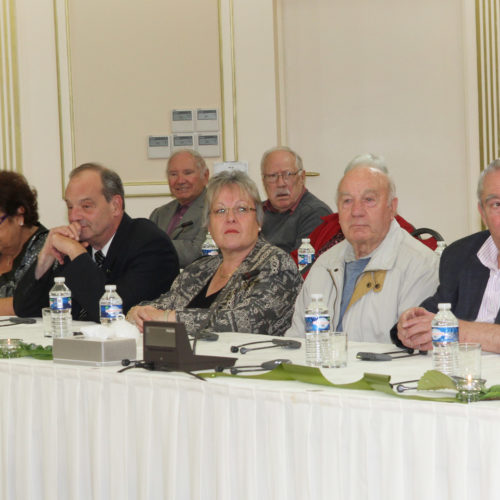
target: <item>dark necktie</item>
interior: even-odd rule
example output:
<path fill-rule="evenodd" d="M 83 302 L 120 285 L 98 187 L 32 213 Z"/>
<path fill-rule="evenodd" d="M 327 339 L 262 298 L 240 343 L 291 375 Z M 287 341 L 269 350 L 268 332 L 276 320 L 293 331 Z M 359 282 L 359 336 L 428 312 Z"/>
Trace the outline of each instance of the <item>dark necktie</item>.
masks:
<path fill-rule="evenodd" d="M 99 250 L 95 253 L 94 258 L 97 266 L 100 270 L 102 268 L 105 257 L 101 250 Z M 87 316 L 87 311 L 82 307 L 78 315 L 78 320 L 86 320 L 88 315 Z"/>
<path fill-rule="evenodd" d="M 94 258 L 98 268 L 102 268 L 105 257 L 101 250 L 99 250 L 95 253 Z"/>

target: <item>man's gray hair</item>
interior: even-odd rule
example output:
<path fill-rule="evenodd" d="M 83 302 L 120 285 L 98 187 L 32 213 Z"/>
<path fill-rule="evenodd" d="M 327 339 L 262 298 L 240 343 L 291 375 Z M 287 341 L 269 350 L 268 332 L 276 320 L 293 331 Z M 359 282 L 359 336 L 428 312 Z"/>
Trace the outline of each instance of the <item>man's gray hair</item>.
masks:
<path fill-rule="evenodd" d="M 200 176 L 204 175 L 208 168 L 204 159 L 197 151 L 190 149 L 182 149 L 176 151 L 169 157 L 166 170 L 167 174 L 172 160 L 178 155 L 184 153 L 188 154 L 195 160 L 195 165 L 198 169 L 200 173 Z"/>
<path fill-rule="evenodd" d="M 299 171 L 303 170 L 303 164 L 302 159 L 299 154 L 290 148 L 286 146 L 277 146 L 279 147 L 274 147 L 265 151 L 262 157 L 261 162 L 261 174 L 264 175 L 264 167 L 267 160 L 268 156 L 275 152 L 283 151 L 289 153 L 294 157 L 295 161 L 295 165 L 298 170 Z"/>
<path fill-rule="evenodd" d="M 477 196 L 479 204 L 482 206 L 482 201 L 481 201 L 484 188 L 484 180 L 486 176 L 490 173 L 495 172 L 500 170 L 500 159 L 496 159 L 490 163 L 481 173 L 478 181 L 477 190 Z"/>
<path fill-rule="evenodd" d="M 344 171 L 344 175 L 338 186 L 339 186 L 346 174 L 350 171 L 358 167 L 368 167 L 378 171 L 384 175 L 387 179 L 389 187 L 389 192 L 388 203 L 389 205 L 396 196 L 396 189 L 394 181 L 390 175 L 384 158 L 370 153 L 365 153 L 356 156 L 349 162 Z M 336 202 L 338 206 L 338 188 L 337 186 Z"/>
<path fill-rule="evenodd" d="M 97 163 L 84 163 L 72 170 L 69 175 L 70 180 L 85 171 L 92 171 L 97 172 L 100 176 L 103 188 L 102 193 L 108 203 L 112 200 L 113 196 L 117 195 L 121 197 L 122 201 L 122 208 L 125 209 L 125 199 L 123 183 L 120 177 L 116 172 Z"/>
<path fill-rule="evenodd" d="M 237 186 L 244 193 L 248 195 L 255 204 L 257 221 L 260 227 L 262 226 L 264 215 L 261 200 L 258 189 L 254 181 L 244 172 L 236 170 L 224 171 L 212 177 L 208 182 L 204 206 L 204 217 L 203 222 L 205 226 L 208 224 L 209 216 L 212 205 L 215 199 L 223 187 L 230 186 Z"/>

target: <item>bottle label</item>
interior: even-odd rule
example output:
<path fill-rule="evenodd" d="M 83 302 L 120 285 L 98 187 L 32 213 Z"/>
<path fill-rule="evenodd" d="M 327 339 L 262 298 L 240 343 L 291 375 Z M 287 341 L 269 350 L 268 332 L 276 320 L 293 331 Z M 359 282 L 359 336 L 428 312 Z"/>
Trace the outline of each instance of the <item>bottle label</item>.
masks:
<path fill-rule="evenodd" d="M 72 305 L 72 301 L 71 297 L 50 297 L 50 306 L 51 310 L 71 310 Z"/>
<path fill-rule="evenodd" d="M 218 255 L 218 250 L 216 249 L 202 249 L 202 255 L 205 256 L 214 256 Z"/>
<path fill-rule="evenodd" d="M 305 267 L 310 264 L 314 261 L 314 254 L 310 253 L 298 253 L 298 262 L 299 266 Z"/>
<path fill-rule="evenodd" d="M 326 332 L 330 331 L 330 316 L 326 314 L 321 314 L 317 315 L 305 315 L 305 326 L 306 332 Z"/>
<path fill-rule="evenodd" d="M 458 326 L 449 327 L 439 326 L 433 326 L 432 329 L 432 341 L 435 342 L 445 343 L 452 342 L 458 342 L 459 337 L 458 332 Z"/>
<path fill-rule="evenodd" d="M 112 319 L 117 319 L 120 314 L 121 316 L 123 312 L 123 308 L 121 304 L 115 304 L 111 305 L 101 305 L 100 308 L 100 316 L 101 318 Z"/>

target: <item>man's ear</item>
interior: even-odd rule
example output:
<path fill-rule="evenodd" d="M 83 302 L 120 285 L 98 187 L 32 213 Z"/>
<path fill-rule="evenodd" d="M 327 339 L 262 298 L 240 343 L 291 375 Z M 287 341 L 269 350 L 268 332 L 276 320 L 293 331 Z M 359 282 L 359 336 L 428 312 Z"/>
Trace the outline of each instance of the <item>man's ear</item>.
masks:
<path fill-rule="evenodd" d="M 398 205 L 398 198 L 396 197 L 395 196 L 391 202 L 391 204 L 392 216 L 395 217 L 397 213 Z"/>
<path fill-rule="evenodd" d="M 478 202 L 478 209 L 481 216 L 482 221 L 484 225 L 484 226 L 488 227 L 487 226 L 484 209 L 481 203 L 482 202 Z"/>
<path fill-rule="evenodd" d="M 119 195 L 114 195 L 111 201 L 111 202 L 113 209 L 113 214 L 116 215 L 120 215 L 123 211 L 123 200 L 121 196 Z"/>

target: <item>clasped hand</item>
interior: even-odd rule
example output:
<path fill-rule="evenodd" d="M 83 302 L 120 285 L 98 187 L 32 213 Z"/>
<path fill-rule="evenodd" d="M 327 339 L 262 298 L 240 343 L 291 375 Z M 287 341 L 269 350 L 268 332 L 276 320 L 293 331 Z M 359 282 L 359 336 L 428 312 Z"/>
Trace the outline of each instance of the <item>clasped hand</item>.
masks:
<path fill-rule="evenodd" d="M 424 351 L 432 350 L 432 321 L 435 315 L 424 308 L 420 307 L 415 307 L 409 309 L 402 313 L 397 325 L 398 333 L 398 337 L 403 344 L 407 347 Z"/>
<path fill-rule="evenodd" d="M 84 241 L 79 241 L 81 230 L 81 225 L 77 222 L 73 222 L 67 226 L 60 226 L 50 230 L 45 243 L 39 255 L 35 275 L 38 279 L 49 269 L 56 259 L 62 266 L 66 255 L 72 260 L 81 254 L 86 253 L 89 243 Z"/>

